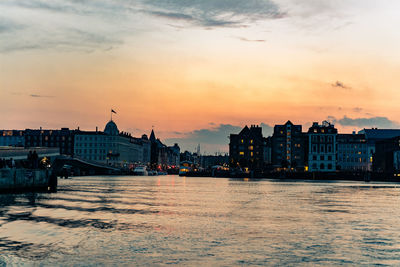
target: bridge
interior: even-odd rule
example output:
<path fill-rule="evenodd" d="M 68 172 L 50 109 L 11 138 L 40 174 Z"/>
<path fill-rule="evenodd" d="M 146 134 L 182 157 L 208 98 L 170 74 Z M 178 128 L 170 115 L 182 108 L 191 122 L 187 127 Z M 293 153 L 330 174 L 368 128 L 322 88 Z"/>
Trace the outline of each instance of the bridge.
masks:
<path fill-rule="evenodd" d="M 65 175 L 64 171 L 65 172 L 68 166 L 68 171 L 74 171 L 75 175 L 92 175 L 113 174 L 117 174 L 121 173 L 121 169 L 105 164 L 97 162 L 85 160 L 80 158 L 65 155 L 61 155 L 56 157 L 52 163 L 52 169 L 55 174 L 59 176 Z"/>
<path fill-rule="evenodd" d="M 65 175 L 65 168 L 69 172 L 73 171 L 75 175 L 96 175 L 113 174 L 117 174 L 121 173 L 121 169 L 94 161 L 90 161 L 76 157 L 65 155 L 60 155 L 59 148 L 54 148 L 36 147 L 32 148 L 14 147 L 0 147 L 0 159 L 20 161 L 25 161 L 28 157 L 28 153 L 34 151 L 37 153 L 39 159 L 46 157 L 51 163 L 52 172 L 58 176 Z"/>

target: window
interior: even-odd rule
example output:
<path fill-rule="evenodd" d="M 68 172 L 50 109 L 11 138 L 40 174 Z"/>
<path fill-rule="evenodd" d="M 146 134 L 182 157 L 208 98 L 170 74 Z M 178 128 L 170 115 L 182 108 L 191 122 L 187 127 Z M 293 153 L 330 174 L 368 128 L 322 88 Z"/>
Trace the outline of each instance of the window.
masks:
<path fill-rule="evenodd" d="M 244 142 L 244 140 L 242 138 L 241 141 L 242 145 Z"/>
<path fill-rule="evenodd" d="M 325 160 L 325 158 L 322 154 L 322 156 L 320 156 L 320 160 Z"/>
<path fill-rule="evenodd" d="M 313 155 L 313 160 L 317 160 L 317 156 L 315 155 Z"/>
<path fill-rule="evenodd" d="M 253 152 L 250 152 L 250 156 L 253 157 Z"/>
<path fill-rule="evenodd" d="M 332 164 L 328 164 L 328 169 L 331 170 L 332 168 Z"/>
<path fill-rule="evenodd" d="M 328 145 L 327 148 L 328 151 L 326 152 L 331 153 L 332 151 L 332 146 L 330 145 Z"/>
<path fill-rule="evenodd" d="M 253 144 L 254 141 L 252 140 L 250 140 L 250 144 Z"/>
<path fill-rule="evenodd" d="M 328 160 L 332 160 L 332 156 L 328 156 Z"/>
<path fill-rule="evenodd" d="M 245 154 L 243 153 L 245 152 L 241 151 L 240 150 L 239 155 L 243 155 L 242 156 Z"/>
<path fill-rule="evenodd" d="M 321 171 L 322 170 L 325 169 L 324 163 L 321 163 L 320 166 Z"/>
<path fill-rule="evenodd" d="M 249 150 L 253 150 L 253 146 L 249 146 L 249 148 L 248 146 Z"/>

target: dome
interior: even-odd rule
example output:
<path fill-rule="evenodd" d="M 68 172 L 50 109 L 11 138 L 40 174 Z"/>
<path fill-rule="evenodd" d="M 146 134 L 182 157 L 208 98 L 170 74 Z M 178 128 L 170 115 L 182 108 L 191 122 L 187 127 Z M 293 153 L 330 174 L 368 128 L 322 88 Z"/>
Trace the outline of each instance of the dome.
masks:
<path fill-rule="evenodd" d="M 104 128 L 104 133 L 108 134 L 109 135 L 118 135 L 119 133 L 118 127 L 117 126 L 114 121 L 110 120 L 112 121 L 109 121 L 106 125 L 105 130 Z"/>

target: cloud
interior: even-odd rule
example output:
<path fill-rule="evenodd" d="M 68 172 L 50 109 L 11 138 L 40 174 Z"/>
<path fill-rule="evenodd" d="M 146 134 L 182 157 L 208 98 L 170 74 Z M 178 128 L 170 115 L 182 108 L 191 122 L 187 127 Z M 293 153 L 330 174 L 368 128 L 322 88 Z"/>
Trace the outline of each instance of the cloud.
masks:
<path fill-rule="evenodd" d="M 156 16 L 159 16 L 173 20 L 184 20 L 191 23 L 193 25 L 211 28 L 218 27 L 241 27 L 246 26 L 247 23 L 260 20 L 281 18 L 286 16 L 286 14 L 280 10 L 279 6 L 270 0 L 249 0 L 245 1 L 239 0 L 200 0 L 144 0 L 143 2 L 147 8 L 147 12 Z"/>
<path fill-rule="evenodd" d="M 192 16 L 180 13 L 169 12 L 155 11 L 149 11 L 148 13 L 159 17 L 171 19 L 178 20 L 190 21 L 194 21 L 194 19 Z"/>
<path fill-rule="evenodd" d="M 233 37 L 235 38 L 245 42 L 266 42 L 266 40 L 262 39 L 248 39 L 244 37 Z"/>
<path fill-rule="evenodd" d="M 243 127 L 229 124 L 225 124 L 213 125 L 210 124 L 211 127 L 192 131 L 186 133 L 182 133 L 183 136 L 178 138 L 171 138 L 164 140 L 169 144 L 178 143 L 183 151 L 185 150 L 194 151 L 194 149 L 199 143 L 207 152 L 212 153 L 219 151 L 228 151 L 229 138 L 230 134 L 237 133 L 241 131 Z M 263 123 L 259 124 L 263 129 L 263 134 L 265 137 L 272 134 L 273 129 L 270 125 Z"/>
<path fill-rule="evenodd" d="M 274 127 L 264 123 L 261 123 L 260 125 L 262 128 L 263 135 L 264 137 L 271 136 L 272 136 Z"/>
<path fill-rule="evenodd" d="M 52 98 L 55 96 L 47 95 L 43 95 L 35 94 L 31 94 L 28 96 L 35 98 Z"/>
<path fill-rule="evenodd" d="M 352 88 L 345 85 L 344 84 L 344 83 L 340 81 L 336 81 L 336 82 L 330 85 L 333 87 L 340 88 L 348 90 Z"/>
<path fill-rule="evenodd" d="M 116 46 L 124 43 L 124 38 L 138 30 L 134 26 L 139 19 L 134 14 L 139 13 L 139 6 L 129 1 L 113 0 L 109 1 L 103 0 L 92 1 L 84 0 L 56 0 L 52 1 L 38 0 L 22 0 L 18 1 L 8 0 L 4 0 L 0 2 L 0 9 L 2 12 L 0 15 L 0 53 L 8 53 L 17 51 L 36 50 L 47 50 L 51 49 L 55 50 L 68 51 L 91 52 L 95 50 L 101 50 L 106 51 Z"/>
<path fill-rule="evenodd" d="M 340 119 L 336 119 L 336 118 L 332 116 L 328 116 L 328 120 L 334 123 L 334 124 L 338 124 L 342 126 L 354 126 L 362 128 L 363 127 L 368 127 L 389 128 L 396 128 L 400 126 L 399 123 L 396 122 L 386 117 L 382 117 L 378 116 L 366 118 L 350 118 L 345 115 L 344 117 Z"/>

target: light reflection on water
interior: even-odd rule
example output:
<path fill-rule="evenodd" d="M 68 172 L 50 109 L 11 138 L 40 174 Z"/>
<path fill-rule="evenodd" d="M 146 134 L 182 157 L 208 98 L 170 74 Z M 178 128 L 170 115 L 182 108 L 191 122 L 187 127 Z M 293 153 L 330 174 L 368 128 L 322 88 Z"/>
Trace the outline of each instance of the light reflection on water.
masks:
<path fill-rule="evenodd" d="M 83 177 L 60 181 L 58 194 L 0 195 L 0 266 L 5 264 L 48 265 L 163 265 L 168 264 L 191 265 L 322 265 L 366 265 L 377 264 L 400 265 L 400 184 L 380 183 L 293 181 L 246 181 L 238 179 L 184 178 L 173 176 L 155 177 Z"/>

